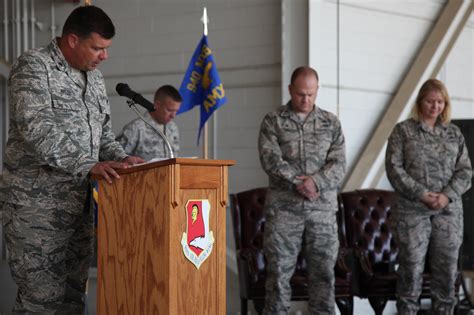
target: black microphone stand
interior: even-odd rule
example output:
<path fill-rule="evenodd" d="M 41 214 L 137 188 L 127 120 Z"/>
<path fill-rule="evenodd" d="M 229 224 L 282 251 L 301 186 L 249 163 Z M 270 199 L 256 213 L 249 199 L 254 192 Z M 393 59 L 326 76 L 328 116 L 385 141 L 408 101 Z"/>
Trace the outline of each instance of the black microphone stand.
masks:
<path fill-rule="evenodd" d="M 127 98 L 127 103 L 128 105 L 136 114 L 141 120 L 155 131 L 164 141 L 170 154 L 170 159 L 174 158 L 174 154 L 171 146 L 168 140 L 164 134 L 158 129 L 146 121 L 145 117 L 141 114 L 135 105 L 137 104 L 132 100 Z"/>

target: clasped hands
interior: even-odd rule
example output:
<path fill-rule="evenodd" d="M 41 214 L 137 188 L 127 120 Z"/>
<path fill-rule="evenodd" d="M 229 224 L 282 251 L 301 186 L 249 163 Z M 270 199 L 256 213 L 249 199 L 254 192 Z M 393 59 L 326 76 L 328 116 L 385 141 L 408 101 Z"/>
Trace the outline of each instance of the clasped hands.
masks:
<path fill-rule="evenodd" d="M 301 176 L 296 176 L 297 179 L 302 180 L 302 183 L 298 184 L 296 187 L 297 191 L 306 198 L 310 200 L 310 201 L 314 201 L 318 199 L 320 195 L 320 193 L 317 188 L 315 183 L 311 177 L 309 176 L 303 175 Z"/>
<path fill-rule="evenodd" d="M 423 193 L 421 200 L 426 206 L 433 210 L 439 210 L 443 208 L 449 203 L 449 199 L 446 195 L 442 193 L 430 192 L 429 191 Z"/>

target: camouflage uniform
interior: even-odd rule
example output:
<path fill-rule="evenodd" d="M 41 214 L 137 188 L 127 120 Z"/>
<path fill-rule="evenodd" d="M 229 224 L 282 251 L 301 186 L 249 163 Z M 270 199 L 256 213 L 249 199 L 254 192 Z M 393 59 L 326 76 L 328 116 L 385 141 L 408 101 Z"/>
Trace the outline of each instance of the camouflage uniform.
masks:
<path fill-rule="evenodd" d="M 306 256 L 309 274 L 309 309 L 312 314 L 335 314 L 334 287 L 334 269 L 339 245 L 336 219 L 338 187 L 344 177 L 345 159 L 344 139 L 339 121 L 333 114 L 316 107 L 303 122 L 292 109 L 291 102 L 266 116 L 262 123 L 259 138 L 259 148 L 262 167 L 269 176 L 269 190 L 265 207 L 266 222 L 264 240 L 264 245 L 267 262 L 267 272 L 265 314 L 286 314 L 290 306 L 291 289 L 289 281 L 294 271 L 304 235 Z M 306 199 L 296 191 L 296 185 L 302 182 L 295 178 L 300 175 L 307 175 L 312 177 L 320 193 L 320 197 L 314 201 Z"/>
<path fill-rule="evenodd" d="M 11 71 L 9 80 L 10 94 L 10 123 L 9 138 L 6 148 L 3 178 L 0 182 L 0 201 L 4 202 L 3 220 L 12 276 L 19 287 L 14 313 L 39 313 L 44 314 L 63 313 L 82 314 L 84 306 L 83 299 L 92 249 L 93 232 L 92 214 L 86 204 L 89 170 L 100 160 L 121 160 L 127 156 L 119 143 L 115 141 L 111 128 L 110 110 L 102 74 L 97 70 L 86 72 L 87 83 L 77 78 L 59 49 L 55 39 L 49 46 L 27 52 L 18 58 Z"/>
<path fill-rule="evenodd" d="M 165 158 L 170 156 L 166 144 L 160 136 L 149 126 L 140 119 L 135 119 L 124 127 L 121 134 L 116 139 L 121 143 L 127 154 L 143 157 L 146 160 L 150 160 L 154 158 Z M 160 130 L 164 130 L 164 133 L 171 145 L 175 156 L 177 156 L 179 152 L 179 134 L 177 125 L 172 121 L 165 125 L 160 124 L 152 118 L 153 117 L 146 111 L 145 118 L 148 123 Z"/>
<path fill-rule="evenodd" d="M 399 314 L 416 314 L 419 307 L 418 300 L 421 292 L 422 278 L 427 253 L 432 273 L 431 288 L 434 314 L 452 314 L 456 303 L 454 292 L 459 251 L 463 235 L 463 215 L 461 195 L 471 187 L 472 169 L 464 139 L 457 126 L 452 124 L 444 125 L 438 122 L 432 130 L 423 123 L 410 119 L 396 125 L 389 139 L 386 155 L 386 169 L 389 180 L 398 193 L 393 212 L 392 224 L 400 250 L 398 258 L 400 265 L 398 272 L 398 300 L 397 305 Z M 421 202 L 422 194 L 428 191 L 444 193 L 450 201 L 446 207 L 440 210 L 431 210 Z"/>

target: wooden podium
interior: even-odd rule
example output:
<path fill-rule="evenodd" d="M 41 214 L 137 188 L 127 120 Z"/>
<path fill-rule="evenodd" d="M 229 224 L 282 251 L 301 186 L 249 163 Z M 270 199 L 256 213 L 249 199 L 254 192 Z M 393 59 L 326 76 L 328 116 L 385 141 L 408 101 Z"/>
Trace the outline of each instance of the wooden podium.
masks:
<path fill-rule="evenodd" d="M 134 314 L 138 315 L 151 314 L 226 314 L 226 205 L 228 197 L 228 166 L 233 165 L 236 161 L 224 160 L 208 160 L 177 158 L 133 167 L 119 172 L 121 178 L 109 184 L 103 179 L 98 179 L 98 230 L 97 314 Z M 190 210 L 194 203 L 201 205 L 207 204 L 208 221 L 206 234 L 207 246 L 196 260 L 202 260 L 204 253 L 209 256 L 200 263 L 199 270 L 192 261 L 185 256 L 185 246 L 190 253 L 187 240 L 194 230 L 187 231 L 188 225 L 205 220 L 206 209 L 202 209 L 203 217 L 197 216 Z M 196 208 L 196 215 L 201 210 Z"/>

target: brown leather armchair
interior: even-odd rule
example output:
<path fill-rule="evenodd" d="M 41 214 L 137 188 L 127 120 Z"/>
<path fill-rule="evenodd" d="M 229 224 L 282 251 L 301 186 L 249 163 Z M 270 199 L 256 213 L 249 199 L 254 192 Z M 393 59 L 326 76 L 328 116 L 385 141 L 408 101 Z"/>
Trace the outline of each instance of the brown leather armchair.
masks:
<path fill-rule="evenodd" d="M 262 314 L 264 304 L 266 271 L 263 249 L 263 233 L 265 225 L 264 206 L 267 188 L 258 188 L 231 195 L 231 209 L 236 247 L 241 303 L 241 314 L 247 314 L 248 306 L 248 300 L 253 300 L 257 313 Z M 351 253 L 346 247 L 345 239 L 340 231 L 341 247 L 337 264 L 335 268 L 336 278 L 335 292 L 336 296 L 336 302 L 342 315 L 349 315 L 353 313 L 353 298 L 351 284 L 351 270 L 346 266 L 346 261 L 350 261 Z M 292 301 L 308 300 L 308 287 L 305 258 L 300 251 L 295 272 L 290 282 L 292 289 Z"/>
<path fill-rule="evenodd" d="M 392 235 L 389 223 L 391 214 L 391 207 L 394 201 L 395 193 L 391 191 L 372 189 L 363 189 L 354 191 L 340 193 L 338 197 L 339 212 L 344 213 L 346 235 L 348 246 L 352 248 L 357 259 L 357 275 L 353 277 L 356 296 L 368 299 L 376 315 L 381 315 L 388 300 L 396 300 L 396 283 L 397 279 L 395 268 L 397 261 L 398 247 Z M 421 298 L 430 298 L 430 277 L 429 266 L 425 264 L 425 270 L 423 277 L 422 293 Z"/>

